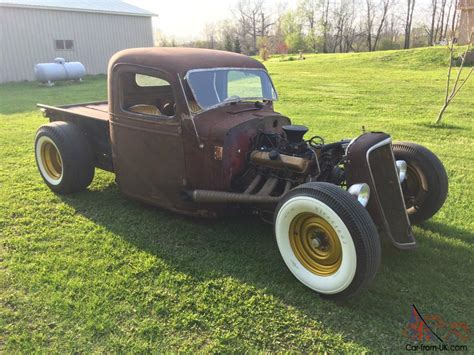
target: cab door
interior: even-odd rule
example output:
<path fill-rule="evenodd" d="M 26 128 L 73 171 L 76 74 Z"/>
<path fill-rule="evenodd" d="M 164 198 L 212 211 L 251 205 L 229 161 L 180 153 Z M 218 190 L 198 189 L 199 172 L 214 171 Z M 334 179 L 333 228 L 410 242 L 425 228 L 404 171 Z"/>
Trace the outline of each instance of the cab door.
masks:
<path fill-rule="evenodd" d="M 176 87 L 174 78 L 166 73 L 145 67 L 121 64 L 114 67 L 109 82 L 109 103 L 111 140 L 113 159 L 117 182 L 122 192 L 128 196 L 171 209 L 176 209 L 180 202 L 180 193 L 185 182 L 185 168 L 180 115 L 176 112 Z"/>

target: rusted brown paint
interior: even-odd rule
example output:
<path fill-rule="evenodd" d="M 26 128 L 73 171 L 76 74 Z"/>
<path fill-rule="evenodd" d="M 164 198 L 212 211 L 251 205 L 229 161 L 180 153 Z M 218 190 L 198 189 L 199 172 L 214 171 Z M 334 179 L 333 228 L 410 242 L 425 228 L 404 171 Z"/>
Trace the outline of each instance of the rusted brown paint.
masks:
<path fill-rule="evenodd" d="M 164 47 L 159 48 L 142 48 L 128 49 L 118 52 L 109 60 L 109 74 L 117 64 L 129 64 L 158 69 L 171 75 L 179 74 L 182 78 L 189 70 L 196 69 L 222 67 L 245 68 L 258 68 L 265 69 L 264 65 L 258 61 L 247 56 L 235 53 L 217 50 L 194 48 Z"/>
<path fill-rule="evenodd" d="M 229 190 L 232 177 L 243 172 L 246 166 L 246 157 L 250 152 L 252 140 L 262 131 L 268 131 L 281 132 L 281 126 L 288 123 L 289 119 L 274 112 L 270 105 L 258 111 L 247 111 L 235 114 L 236 111 L 251 108 L 253 104 L 242 103 L 234 106 L 225 106 L 196 115 L 195 120 L 202 148 L 201 149 L 189 122 L 187 129 L 183 130 L 188 183 L 187 187 L 191 189 L 199 188 L 204 189 Z M 213 146 L 223 146 L 223 157 L 222 161 L 216 161 L 213 156 Z"/>

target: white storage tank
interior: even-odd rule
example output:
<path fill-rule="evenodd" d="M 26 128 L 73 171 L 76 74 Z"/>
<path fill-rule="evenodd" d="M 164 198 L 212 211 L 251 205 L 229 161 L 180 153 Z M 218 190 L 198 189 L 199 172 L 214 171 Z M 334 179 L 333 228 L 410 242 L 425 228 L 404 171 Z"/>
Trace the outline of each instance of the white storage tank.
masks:
<path fill-rule="evenodd" d="M 44 83 L 48 83 L 49 85 L 53 85 L 52 82 L 60 80 L 80 80 L 86 75 L 86 71 L 84 65 L 79 62 L 66 62 L 64 58 L 56 58 L 53 63 L 40 63 L 35 65 L 34 70 L 35 77 L 37 81 Z"/>

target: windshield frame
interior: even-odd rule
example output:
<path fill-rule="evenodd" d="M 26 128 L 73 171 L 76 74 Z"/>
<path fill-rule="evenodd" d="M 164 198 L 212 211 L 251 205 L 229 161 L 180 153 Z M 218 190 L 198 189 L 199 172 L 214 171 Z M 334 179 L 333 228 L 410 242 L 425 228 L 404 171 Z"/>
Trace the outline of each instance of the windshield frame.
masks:
<path fill-rule="evenodd" d="M 210 106 L 206 108 L 202 108 L 202 110 L 197 112 L 193 112 L 188 105 L 189 112 L 193 114 L 197 114 L 228 104 L 237 102 L 252 101 L 260 101 L 265 102 L 272 101 L 270 102 L 278 101 L 278 94 L 274 84 L 271 77 L 268 72 L 265 68 L 259 68 L 237 67 L 215 67 L 213 68 L 201 68 L 188 70 L 185 75 L 184 78 L 195 99 L 197 100 L 197 96 L 195 91 L 191 84 L 189 79 L 189 75 L 196 72 L 213 71 L 228 71 L 232 70 L 239 71 L 255 71 L 264 72 L 269 80 L 272 89 L 275 96 L 275 99 L 265 99 L 261 97 L 244 97 L 237 99 L 232 100 L 222 101 L 214 105 Z M 189 99 L 184 91 L 187 103 Z M 218 90 L 215 87 L 215 81 L 214 84 L 214 90 Z M 218 93 L 216 97 L 219 97 Z"/>

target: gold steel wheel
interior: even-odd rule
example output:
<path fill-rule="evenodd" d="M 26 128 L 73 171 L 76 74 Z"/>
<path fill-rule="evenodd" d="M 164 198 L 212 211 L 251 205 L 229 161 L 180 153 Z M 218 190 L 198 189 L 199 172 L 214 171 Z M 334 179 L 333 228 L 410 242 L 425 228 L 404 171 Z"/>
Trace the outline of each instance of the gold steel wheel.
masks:
<path fill-rule="evenodd" d="M 62 160 L 59 152 L 56 146 L 52 142 L 48 141 L 44 141 L 40 148 L 40 154 L 44 169 L 49 178 L 53 180 L 58 180 L 61 178 L 63 170 L 62 165 Z"/>
<path fill-rule="evenodd" d="M 53 191 L 60 194 L 67 194 L 82 191 L 90 184 L 94 176 L 94 154 L 87 137 L 80 127 L 71 122 L 55 121 L 40 127 L 36 133 L 35 142 L 35 159 L 41 176 L 48 187 Z"/>
<path fill-rule="evenodd" d="M 330 276 L 337 272 L 342 262 L 342 247 L 338 235 L 332 226 L 322 217 L 313 213 L 307 212 L 296 215 L 291 222 L 289 230 L 290 243 L 294 253 L 303 266 L 314 274 L 321 276 Z"/>

